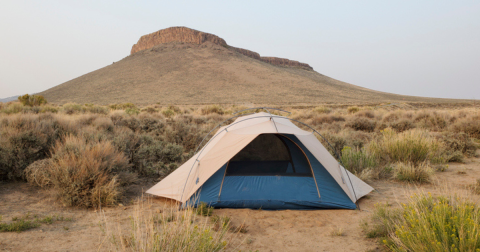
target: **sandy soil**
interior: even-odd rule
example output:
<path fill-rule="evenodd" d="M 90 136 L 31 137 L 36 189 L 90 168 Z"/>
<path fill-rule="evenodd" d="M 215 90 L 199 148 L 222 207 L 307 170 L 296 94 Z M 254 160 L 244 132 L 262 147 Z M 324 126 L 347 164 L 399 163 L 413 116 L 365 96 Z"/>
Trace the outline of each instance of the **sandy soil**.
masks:
<path fill-rule="evenodd" d="M 250 251 L 381 251 L 381 246 L 377 244 L 376 240 L 366 238 L 360 226 L 361 221 L 368 219 L 376 203 L 385 202 L 395 205 L 401 202 L 405 202 L 410 195 L 417 190 L 421 190 L 437 194 L 447 191 L 457 191 L 464 194 L 467 190 L 465 185 L 472 184 L 480 177 L 480 158 L 468 160 L 465 164 L 451 164 L 448 170 L 444 172 L 437 172 L 434 183 L 421 186 L 389 181 L 375 181 L 370 183 L 376 190 L 363 199 L 359 200 L 360 210 L 271 211 L 243 209 L 215 209 L 213 214 L 230 216 L 234 224 L 246 223 L 248 231 L 245 235 L 240 233 L 238 238 L 244 241 L 239 249 Z M 39 216 L 56 215 L 74 219 L 70 221 L 58 221 L 51 224 L 43 224 L 39 227 L 20 233 L 0 233 L 0 251 L 104 251 L 108 245 L 101 224 L 105 219 L 121 223 L 128 223 L 128 219 L 132 214 L 133 205 L 120 206 L 112 208 L 105 208 L 101 211 L 67 208 L 55 201 L 52 192 L 40 190 L 21 182 L 0 184 L 0 213 L 4 221 L 9 221 L 12 217 L 25 215 L 30 212 Z M 143 190 L 151 185 L 137 186 L 131 189 L 131 194 L 135 197 L 141 195 Z M 166 202 L 160 199 L 153 199 L 153 207 L 163 208 Z M 332 236 L 332 230 L 343 230 L 344 236 Z M 478 200 L 478 196 L 474 196 L 474 200 Z"/>

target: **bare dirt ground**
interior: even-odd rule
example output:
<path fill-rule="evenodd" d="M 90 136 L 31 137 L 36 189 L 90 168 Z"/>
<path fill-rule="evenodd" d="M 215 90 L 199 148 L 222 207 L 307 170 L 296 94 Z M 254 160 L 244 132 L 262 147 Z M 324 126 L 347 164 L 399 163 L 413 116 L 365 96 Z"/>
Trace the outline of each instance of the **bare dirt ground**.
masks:
<path fill-rule="evenodd" d="M 468 190 L 466 186 L 474 183 L 480 176 L 480 158 L 473 158 L 462 164 L 451 164 L 446 172 L 437 172 L 433 184 L 417 185 L 382 180 L 369 182 L 376 190 L 359 201 L 360 210 L 271 211 L 243 209 L 215 209 L 213 214 L 230 216 L 234 224 L 246 223 L 248 232 L 244 234 L 238 234 L 238 239 L 243 240 L 243 244 L 235 250 L 258 251 L 382 251 L 376 240 L 366 238 L 360 226 L 361 222 L 368 219 L 372 212 L 376 203 L 389 203 L 393 205 L 406 201 L 410 195 L 420 190 L 434 194 L 457 192 L 464 195 Z M 123 223 L 128 229 L 128 222 L 133 210 L 133 204 L 98 210 L 77 209 L 65 207 L 56 201 L 52 193 L 19 182 L 0 184 L 0 214 L 4 221 L 27 214 L 42 216 L 55 215 L 73 219 L 66 221 L 57 221 L 52 224 L 43 224 L 39 227 L 20 233 L 0 233 L 0 251 L 108 251 L 108 240 L 105 236 L 105 231 L 101 224 L 106 220 L 110 222 Z M 149 187 L 149 182 L 145 185 L 138 185 L 132 189 L 132 194 L 137 197 L 142 195 L 142 191 Z M 152 206 L 159 209 L 170 203 L 160 199 L 153 199 Z M 332 235 L 332 231 L 343 230 L 343 236 Z M 472 196 L 472 200 L 479 201 L 479 196 Z"/>

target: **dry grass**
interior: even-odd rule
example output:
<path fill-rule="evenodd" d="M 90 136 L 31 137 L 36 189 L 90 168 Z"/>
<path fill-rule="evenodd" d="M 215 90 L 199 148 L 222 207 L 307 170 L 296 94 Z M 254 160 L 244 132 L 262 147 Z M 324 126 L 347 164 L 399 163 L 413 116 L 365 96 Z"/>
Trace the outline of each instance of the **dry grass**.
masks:
<path fill-rule="evenodd" d="M 341 156 L 341 161 L 344 166 L 351 172 L 364 180 L 377 179 L 380 177 L 381 172 L 378 168 L 377 159 L 378 158 L 371 154 L 365 149 L 353 148 L 347 146 L 342 149 Z"/>
<path fill-rule="evenodd" d="M 330 231 L 330 236 L 345 236 L 345 231 L 341 228 L 332 228 L 331 233 Z"/>
<path fill-rule="evenodd" d="M 431 177 L 434 173 L 434 169 L 430 167 L 430 165 L 426 162 L 416 164 L 399 162 L 393 165 L 393 177 L 400 181 L 414 182 L 427 183 L 431 181 Z"/>
<path fill-rule="evenodd" d="M 444 149 L 443 143 L 433 137 L 426 131 L 416 129 L 399 133 L 387 128 L 387 129 L 381 131 L 381 137 L 377 140 L 370 143 L 368 147 L 376 156 L 384 158 L 387 162 L 409 162 L 416 164 L 427 161 L 437 162 L 443 162 L 441 154 Z"/>
<path fill-rule="evenodd" d="M 150 200 L 142 201 L 135 205 L 129 225 L 122 225 L 114 221 L 105 218 L 103 224 L 108 241 L 103 242 L 110 251 L 204 251 L 206 252 L 226 250 L 227 251 L 234 251 L 240 243 L 236 233 L 229 232 L 231 229 L 229 219 L 222 219 L 224 223 L 210 221 L 208 218 L 198 216 L 192 208 L 181 210 L 177 210 L 178 206 L 165 207 L 157 210 L 153 209 Z"/>

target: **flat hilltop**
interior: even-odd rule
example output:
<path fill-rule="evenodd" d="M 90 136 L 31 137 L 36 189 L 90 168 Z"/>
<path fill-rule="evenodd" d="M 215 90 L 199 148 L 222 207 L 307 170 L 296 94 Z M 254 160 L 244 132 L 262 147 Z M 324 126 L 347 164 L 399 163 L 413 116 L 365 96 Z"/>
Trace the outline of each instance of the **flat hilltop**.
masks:
<path fill-rule="evenodd" d="M 225 41 L 217 36 L 183 27 L 173 27 L 140 37 L 137 44 L 133 45 L 130 55 L 119 61 L 59 85 L 40 93 L 50 102 L 59 104 L 70 103 L 92 103 L 102 105 L 129 102 L 141 105 L 152 104 L 274 104 L 356 104 L 390 102 L 432 102 L 437 103 L 460 102 L 458 100 L 405 96 L 371 90 L 334 79 L 317 72 L 307 64 L 293 60 L 274 57 L 262 57 L 258 53 L 228 45 Z"/>

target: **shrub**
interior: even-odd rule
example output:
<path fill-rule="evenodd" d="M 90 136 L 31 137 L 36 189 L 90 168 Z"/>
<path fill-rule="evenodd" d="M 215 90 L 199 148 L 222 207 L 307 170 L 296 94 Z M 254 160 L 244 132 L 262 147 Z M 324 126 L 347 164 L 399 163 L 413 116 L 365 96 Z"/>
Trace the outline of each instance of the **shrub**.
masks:
<path fill-rule="evenodd" d="M 106 107 L 100 106 L 96 106 L 92 104 L 91 105 L 87 105 L 83 108 L 81 109 L 85 112 L 87 112 L 97 114 L 103 114 L 105 115 L 109 113 L 109 109 Z"/>
<path fill-rule="evenodd" d="M 174 116 L 175 114 L 175 112 L 173 110 L 169 109 L 165 109 L 164 111 L 163 109 L 161 113 L 166 117 L 169 118 Z"/>
<path fill-rule="evenodd" d="M 43 96 L 39 95 L 30 95 L 26 94 L 17 98 L 24 106 L 31 106 L 29 107 L 35 106 L 39 106 L 47 103 L 47 101 Z"/>
<path fill-rule="evenodd" d="M 451 129 L 453 132 L 462 133 L 462 132 L 467 134 L 471 137 L 478 139 L 480 139 L 480 121 L 477 117 L 477 119 L 471 118 L 466 118 L 462 120 L 458 121 L 452 125 Z"/>
<path fill-rule="evenodd" d="M 82 111 L 82 106 L 80 104 L 70 103 L 66 103 L 68 104 L 64 104 L 62 107 L 63 112 L 69 115 L 79 113 L 83 112 Z"/>
<path fill-rule="evenodd" d="M 435 197 L 423 193 L 418 195 L 414 194 L 407 204 L 402 204 L 401 208 L 397 209 L 390 209 L 384 205 L 377 205 L 374 214 L 375 224 L 373 228 L 367 228 L 367 235 L 377 230 L 381 230 L 377 236 L 383 236 L 383 243 L 390 251 L 475 251 L 480 250 L 480 244 L 478 240 L 480 233 L 478 226 L 480 223 L 480 212 L 477 205 L 467 200 L 462 199 L 458 197 Z"/>
<path fill-rule="evenodd" d="M 415 182 L 426 183 L 430 182 L 432 176 L 435 171 L 425 162 L 415 165 L 411 163 L 405 163 L 399 162 L 393 165 L 393 174 L 394 178 L 400 181 Z"/>
<path fill-rule="evenodd" d="M 380 138 L 369 143 L 368 148 L 372 153 L 388 162 L 397 162 L 412 163 L 414 166 L 428 160 L 435 163 L 439 163 L 444 162 L 443 150 L 443 146 L 441 142 L 431 136 L 425 131 L 415 129 L 407 131 L 401 133 L 397 133 L 391 129 L 387 128 L 381 132 L 382 134 Z"/>
<path fill-rule="evenodd" d="M 41 108 L 40 112 L 42 113 L 46 113 L 48 112 L 53 113 L 57 113 L 59 110 L 59 108 L 57 107 L 45 105 L 40 107 Z"/>
<path fill-rule="evenodd" d="M 158 174 L 162 176 L 166 176 L 171 172 L 177 167 L 174 163 L 182 161 L 183 148 L 175 144 L 162 142 L 157 140 L 150 140 L 143 143 L 134 154 L 134 164 L 137 172 L 143 175 L 149 175 Z"/>
<path fill-rule="evenodd" d="M 137 106 L 132 103 L 124 103 L 122 104 L 113 104 L 108 106 L 110 109 L 115 110 L 124 110 L 129 108 L 132 109 L 137 109 Z"/>
<path fill-rule="evenodd" d="M 21 113 L 23 111 L 24 105 L 20 104 L 22 103 L 14 102 L 10 102 L 12 103 L 7 103 L 7 104 L 2 110 L 2 112 L 8 115 L 12 114 Z"/>
<path fill-rule="evenodd" d="M 140 112 L 141 111 L 136 108 L 127 108 L 126 110 L 125 108 L 125 113 L 128 115 L 138 115 Z"/>
<path fill-rule="evenodd" d="M 139 127 L 142 132 L 147 132 L 145 133 L 153 132 L 157 135 L 163 135 L 165 130 L 166 126 L 165 120 L 161 119 L 158 119 L 145 116 L 147 117 L 141 117 L 139 121 L 140 121 L 140 123 Z"/>
<path fill-rule="evenodd" d="M 141 110 L 151 114 L 156 113 L 159 111 L 153 107 L 147 107 Z"/>
<path fill-rule="evenodd" d="M 329 114 L 332 110 L 333 109 L 323 106 L 319 106 L 315 108 L 312 110 L 316 113 L 323 114 Z"/>
<path fill-rule="evenodd" d="M 414 120 L 420 127 L 433 130 L 436 131 L 440 131 L 446 128 L 448 122 L 450 118 L 450 115 L 445 113 L 441 113 L 434 111 L 422 111 L 418 113 L 417 113 Z"/>
<path fill-rule="evenodd" d="M 183 161 L 183 148 L 177 145 L 159 140 L 151 136 L 143 134 L 136 134 L 133 132 L 126 130 L 117 131 L 112 140 L 117 149 L 125 155 L 133 166 L 131 171 L 147 176 L 158 175 L 165 176 L 178 167 L 177 163 Z"/>
<path fill-rule="evenodd" d="M 478 147 L 473 141 L 468 134 L 462 132 L 456 133 L 446 132 L 441 135 L 441 140 L 444 142 L 448 155 L 454 156 L 458 153 L 463 156 L 464 155 L 471 157 L 475 156 L 475 153 Z"/>
<path fill-rule="evenodd" d="M 109 142 L 98 142 L 88 143 L 83 139 L 77 138 L 73 136 L 67 136 L 64 141 L 58 141 L 53 149 L 53 156 L 50 164 L 40 169 L 44 169 L 43 173 L 39 171 L 29 170 L 29 173 L 43 174 L 43 178 L 39 178 L 28 181 L 39 186 L 45 186 L 52 185 L 57 192 L 60 199 L 66 206 L 95 207 L 115 204 L 122 194 L 118 179 L 114 174 L 121 171 L 127 170 L 128 164 L 126 157 L 115 149 Z M 49 183 L 38 183 L 38 181 L 49 181 Z M 32 176 L 27 176 L 27 178 L 32 178 Z"/>
<path fill-rule="evenodd" d="M 0 180 L 11 179 L 19 179 L 23 178 L 23 173 L 25 168 L 32 163 L 37 160 L 43 159 L 49 156 L 50 149 L 61 136 L 66 133 L 75 131 L 65 122 L 56 118 L 51 115 L 43 115 L 39 116 L 33 115 L 20 115 L 3 120 L 3 124 L 0 128 Z"/>
<path fill-rule="evenodd" d="M 475 194 L 480 194 L 480 179 L 477 179 L 475 184 L 471 185 L 470 187 Z"/>
<path fill-rule="evenodd" d="M 359 130 L 369 132 L 373 132 L 375 129 L 376 125 L 376 121 L 367 118 L 361 117 L 357 117 L 347 123 L 346 124 L 346 125 L 344 126 L 349 127 L 355 130 Z"/>
<path fill-rule="evenodd" d="M 394 112 L 390 112 L 384 115 L 382 121 L 385 122 L 394 122 L 398 120 L 401 116 L 401 112 L 399 111 L 392 111 Z"/>
<path fill-rule="evenodd" d="M 203 107 L 201 110 L 202 115 L 206 115 L 214 113 L 216 114 L 223 115 L 225 113 L 222 107 L 218 105 L 208 105 L 210 106 Z"/>
<path fill-rule="evenodd" d="M 341 154 L 341 160 L 346 169 L 358 176 L 362 177 L 361 173 L 365 174 L 373 175 L 371 171 L 377 166 L 376 157 L 368 153 L 365 149 L 361 149 L 357 148 L 353 149 L 347 146 L 342 149 Z"/>
<path fill-rule="evenodd" d="M 169 105 L 167 108 L 170 110 L 174 111 L 174 113 L 179 114 L 183 113 L 182 112 L 182 109 L 181 111 L 180 107 L 173 105 Z"/>
<path fill-rule="evenodd" d="M 360 110 L 359 107 L 353 106 L 349 107 L 347 109 L 348 112 L 353 114 L 359 111 Z"/>
<path fill-rule="evenodd" d="M 46 157 L 48 150 L 48 137 L 44 134 L 30 130 L 22 132 L 23 131 L 13 130 L 6 134 L 2 134 L 2 138 L 0 140 L 0 179 L 19 179 L 23 177 L 23 171 L 28 165 L 36 160 L 41 159 Z"/>
<path fill-rule="evenodd" d="M 132 116 L 128 116 L 128 117 L 123 113 L 114 112 L 110 117 L 110 120 L 111 118 L 113 124 L 117 127 L 126 127 L 133 131 L 138 131 L 140 128 L 140 122 L 136 117 Z"/>
<path fill-rule="evenodd" d="M 363 148 L 367 143 L 371 141 L 372 137 L 372 135 L 368 133 L 361 131 L 343 131 L 344 138 L 346 139 L 346 145 L 350 146 L 354 148 Z"/>
<path fill-rule="evenodd" d="M 50 158 L 46 158 L 46 159 L 39 160 L 34 162 L 28 166 L 25 170 L 25 174 L 26 180 L 32 184 L 42 187 L 45 187 L 53 185 L 53 183 L 48 173 L 48 170 L 52 164 L 52 160 Z"/>
<path fill-rule="evenodd" d="M 327 139 L 328 143 L 321 137 L 317 136 L 317 138 L 329 151 L 335 158 L 337 158 L 337 154 L 340 154 L 342 149 L 346 146 L 347 142 L 347 141 L 343 136 L 335 134 L 323 133 L 321 134 Z"/>
<path fill-rule="evenodd" d="M 182 120 L 176 120 L 168 125 L 168 126 L 165 130 L 165 141 L 179 145 L 183 146 L 186 152 L 188 152 L 195 149 L 198 145 L 204 136 L 207 132 L 198 125 L 189 123 Z"/>
<path fill-rule="evenodd" d="M 32 107 L 28 106 L 24 106 L 22 109 L 22 113 L 26 114 L 29 113 L 33 114 L 37 114 L 41 112 L 41 108 L 38 106 L 34 106 Z"/>
<path fill-rule="evenodd" d="M 375 118 L 375 115 L 373 111 L 369 110 L 362 110 L 355 114 L 355 116 L 360 117 L 364 117 L 372 119 Z"/>
<path fill-rule="evenodd" d="M 114 130 L 114 125 L 110 118 L 106 117 L 97 117 L 99 118 L 95 118 L 95 120 L 91 123 L 97 128 L 95 129 L 105 131 L 109 132 L 113 132 Z"/>
<path fill-rule="evenodd" d="M 390 123 L 389 125 L 390 127 L 398 132 L 401 132 L 409 130 L 415 128 L 415 124 L 409 119 L 400 119 L 402 120 L 395 121 Z"/>
<path fill-rule="evenodd" d="M 319 116 L 314 116 L 312 119 L 312 124 L 315 126 L 320 125 L 326 123 L 331 124 L 329 123 L 345 121 L 345 118 L 341 116 L 325 115 L 317 115 Z"/>

